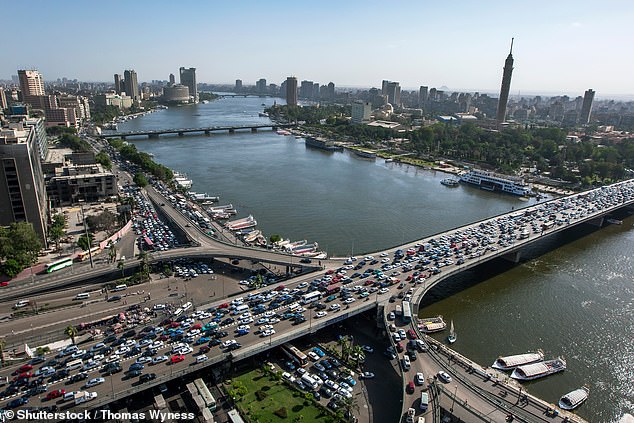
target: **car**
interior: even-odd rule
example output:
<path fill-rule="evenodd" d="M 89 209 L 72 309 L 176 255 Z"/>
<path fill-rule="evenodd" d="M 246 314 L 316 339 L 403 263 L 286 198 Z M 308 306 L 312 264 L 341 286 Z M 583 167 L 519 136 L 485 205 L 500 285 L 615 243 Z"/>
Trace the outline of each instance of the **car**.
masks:
<path fill-rule="evenodd" d="M 315 314 L 315 318 L 319 318 L 324 317 L 328 314 L 327 313 L 326 311 L 319 311 Z"/>
<path fill-rule="evenodd" d="M 117 363 L 116 364 L 112 364 L 105 367 L 104 366 L 103 373 L 101 373 L 105 376 L 109 376 L 113 374 L 121 372 L 123 370 L 121 366 Z"/>
<path fill-rule="evenodd" d="M 413 394 L 415 390 L 415 385 L 413 381 L 409 381 L 406 387 L 406 392 L 409 394 Z"/>
<path fill-rule="evenodd" d="M 320 363 L 317 362 L 312 366 L 319 371 L 324 372 L 326 370 L 324 366 Z"/>
<path fill-rule="evenodd" d="M 364 345 L 361 347 L 364 352 L 369 353 L 373 353 L 374 351 L 374 350 L 371 346 L 367 345 Z"/>
<path fill-rule="evenodd" d="M 8 402 L 6 406 L 11 409 L 16 408 L 23 405 L 28 403 L 28 398 L 24 397 L 18 397 Z"/>
<path fill-rule="evenodd" d="M 317 355 L 314 351 L 310 351 L 306 354 L 314 361 L 318 361 L 320 358 L 318 354 Z"/>
<path fill-rule="evenodd" d="M 437 373 L 437 377 L 442 381 L 445 383 L 450 383 L 452 380 L 451 376 L 445 372 L 444 371 L 440 371 Z"/>
<path fill-rule="evenodd" d="M 88 373 L 82 372 L 71 376 L 71 377 L 67 383 L 67 384 L 71 384 L 87 379 L 88 375 L 86 374 Z"/>
<path fill-rule="evenodd" d="M 348 297 L 350 298 L 346 298 L 343 302 L 343 303 L 348 304 L 350 304 L 356 301 L 356 299 L 352 297 Z"/>
<path fill-rule="evenodd" d="M 362 372 L 359 376 L 360 379 L 373 379 L 375 376 L 375 374 L 371 372 L 369 372 L 365 371 L 367 372 Z"/>
<path fill-rule="evenodd" d="M 196 363 L 199 363 L 204 362 L 208 360 L 208 356 L 201 354 L 196 357 Z"/>
<path fill-rule="evenodd" d="M 157 375 L 154 373 L 147 373 L 149 374 L 144 374 L 140 376 L 139 381 L 139 383 L 143 383 L 156 379 Z"/>
<path fill-rule="evenodd" d="M 50 400 L 55 399 L 64 395 L 67 392 L 63 389 L 57 389 L 48 393 L 45 398 L 46 400 Z"/>
<path fill-rule="evenodd" d="M 287 381 L 293 383 L 295 379 L 291 374 L 287 372 L 283 372 L 282 374 L 282 378 Z"/>
<path fill-rule="evenodd" d="M 161 355 L 153 358 L 151 364 L 155 365 L 156 364 L 170 360 L 169 359 L 169 357 L 165 355 Z"/>
<path fill-rule="evenodd" d="M 422 372 L 417 372 L 414 379 L 415 384 L 420 386 L 425 384 L 425 380 L 424 375 Z"/>
<path fill-rule="evenodd" d="M 176 354 L 171 357 L 171 363 L 173 364 L 181 362 L 185 359 L 185 356 L 181 354 Z"/>
<path fill-rule="evenodd" d="M 96 378 L 90 379 L 87 383 L 86 381 L 85 387 L 88 388 L 95 386 L 96 386 L 105 382 L 105 378 L 101 377 Z"/>
<path fill-rule="evenodd" d="M 152 361 L 152 358 L 147 356 L 142 356 L 137 358 L 136 363 L 142 364 L 149 363 Z"/>

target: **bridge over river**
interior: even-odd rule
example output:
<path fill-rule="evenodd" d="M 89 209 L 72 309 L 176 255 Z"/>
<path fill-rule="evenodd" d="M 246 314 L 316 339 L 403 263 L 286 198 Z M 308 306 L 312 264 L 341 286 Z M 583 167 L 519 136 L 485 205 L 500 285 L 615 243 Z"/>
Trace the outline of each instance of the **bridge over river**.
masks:
<path fill-rule="evenodd" d="M 234 362 L 254 355 L 376 307 L 385 313 L 392 304 L 387 300 L 400 292 L 401 287 L 397 278 L 417 269 L 420 273 L 404 282 L 413 289 L 411 301 L 416 308 L 427 291 L 452 275 L 495 258 L 517 261 L 524 247 L 552 234 L 583 224 L 602 226 L 607 215 L 634 204 L 634 179 L 593 190 L 553 200 L 456 228 L 380 252 L 368 254 L 374 256 L 355 261 L 336 259 L 322 261 L 322 268 L 318 274 L 300 276 L 284 283 L 289 290 L 318 278 L 326 281 L 326 271 L 347 288 L 357 287 L 347 305 L 343 303 L 340 310 L 329 311 L 326 317 L 316 318 L 309 309 L 305 322 L 293 324 L 287 319 L 275 324 L 275 334 L 264 338 L 252 333 L 238 337 L 234 334 L 237 324 L 231 323 L 221 327 L 233 338 L 241 344 L 241 348 L 232 351 L 214 346 L 208 353 L 209 361 L 194 365 L 195 358 L 187 357 L 184 361 L 168 365 L 161 364 L 150 367 L 158 378 L 142 385 L 133 379 L 112 375 L 106 383 L 90 388 L 98 393 L 98 398 L 90 404 L 95 407 L 215 364 Z M 240 247 L 208 236 L 193 225 L 156 191 L 149 187 L 150 198 L 160 201 L 166 214 L 196 242 L 196 247 L 164 251 L 150 255 L 152 260 L 163 260 L 181 257 L 249 257 L 255 260 L 273 261 L 297 267 L 297 258 L 271 251 Z M 435 404 L 447 407 L 447 398 L 453 398 L 451 408 L 457 403 L 474 413 L 483 412 L 490 406 L 498 412 L 487 419 L 481 418 L 476 421 L 504 421 L 495 416 L 505 416 L 509 404 L 500 403 L 496 405 L 490 392 L 492 379 L 478 383 L 459 373 L 450 365 L 444 367 L 455 376 L 456 383 L 453 393 L 434 382 L 429 384 L 441 401 Z M 384 288 L 369 295 L 357 296 L 373 279 Z M 361 276 L 353 278 L 349 277 L 342 265 L 352 266 L 353 262 Z M 428 356 L 457 355 L 439 344 L 435 346 L 437 352 Z M 218 300 L 208 304 L 201 303 L 194 305 L 200 310 L 218 306 L 227 300 Z M 17 364 L 1 370 L 0 376 L 10 376 Z M 269 311 L 280 314 L 285 313 L 290 305 L 283 305 Z M 121 359 L 123 366 L 131 365 L 138 356 Z M 158 354 L 170 354 L 171 345 L 163 345 Z M 65 390 L 79 390 L 82 383 L 66 385 Z M 531 407 L 544 407 L 543 403 L 531 397 Z M 101 365 L 89 371 L 91 377 L 97 377 Z M 472 372 L 478 366 L 473 362 L 469 368 L 461 366 Z M 517 421 L 542 421 L 538 420 L 522 420 L 519 412 Z M 433 364 L 436 369 L 440 360 L 436 358 Z M 49 390 L 58 388 L 54 383 L 49 386 Z M 253 292 L 265 292 L 266 286 Z M 1 400 L 1 404 L 13 397 L 9 396 Z M 36 397 L 30 405 L 37 405 Z M 383 265 L 382 273 L 377 267 Z M 494 389 L 502 389 L 494 384 Z"/>
<path fill-rule="evenodd" d="M 104 139 L 115 138 L 127 139 L 129 137 L 137 137 L 146 136 L 149 138 L 157 138 L 161 135 L 171 134 L 175 134 L 182 137 L 186 134 L 200 134 L 209 135 L 215 132 L 223 132 L 234 133 L 237 131 L 246 131 L 257 132 L 258 130 L 269 129 L 274 131 L 280 128 L 290 128 L 296 126 L 293 124 L 288 124 L 272 123 L 270 124 L 238 125 L 230 126 L 218 126 L 191 128 L 173 128 L 153 130 L 103 133 L 98 136 Z"/>

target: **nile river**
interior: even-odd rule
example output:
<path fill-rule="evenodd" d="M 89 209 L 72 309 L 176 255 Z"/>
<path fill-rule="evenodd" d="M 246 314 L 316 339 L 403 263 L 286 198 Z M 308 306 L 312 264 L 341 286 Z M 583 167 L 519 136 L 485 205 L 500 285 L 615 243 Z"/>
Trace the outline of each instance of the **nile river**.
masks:
<path fill-rule="evenodd" d="M 185 173 L 195 182 L 192 190 L 220 196 L 222 204 L 232 203 L 243 217 L 252 213 L 265 235 L 277 234 L 292 240 L 316 241 L 331 256 L 357 255 L 386 248 L 477 220 L 532 204 L 513 197 L 483 191 L 470 187 L 447 188 L 439 183 L 447 174 L 376 160 L 362 159 L 348 152 L 330 153 L 305 147 L 302 139 L 265 131 L 257 133 L 220 134 L 133 140 L 138 148 L 155 156 L 155 160 L 177 171 Z M 607 422 L 634 408 L 634 241 L 633 218 L 627 217 L 622 225 L 596 230 L 587 229 L 584 236 L 565 235 L 551 240 L 531 253 L 538 256 L 514 267 L 498 263 L 463 274 L 431 293 L 420 314 L 427 316 L 441 314 L 454 321 L 458 338 L 455 349 L 483 365 L 490 365 L 498 355 L 515 354 L 542 348 L 548 357 L 563 355 L 569 368 L 563 373 L 527 384 L 529 391 L 555 404 L 561 395 L 585 384 L 590 387 L 590 399 L 578 410 L 579 414 L 590 421 Z M 169 108 L 119 125 L 119 131 L 267 123 L 269 118 L 257 116 L 264 106 L 274 104 L 271 98 L 225 98 L 206 104 Z"/>

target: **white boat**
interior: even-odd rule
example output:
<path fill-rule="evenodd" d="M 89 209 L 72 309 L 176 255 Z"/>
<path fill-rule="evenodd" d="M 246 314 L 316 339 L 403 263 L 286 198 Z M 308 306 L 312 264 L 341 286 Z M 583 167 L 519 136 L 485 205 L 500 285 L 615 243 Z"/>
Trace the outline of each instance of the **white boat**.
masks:
<path fill-rule="evenodd" d="M 459 185 L 459 181 L 455 179 L 449 178 L 445 178 L 447 179 L 443 179 L 439 182 L 442 184 L 449 187 L 456 187 Z"/>
<path fill-rule="evenodd" d="M 606 221 L 611 224 L 621 225 L 623 222 L 620 220 L 611 218 L 607 218 Z"/>
<path fill-rule="evenodd" d="M 508 356 L 500 357 L 493 363 L 492 367 L 496 369 L 505 371 L 510 370 L 522 365 L 530 364 L 538 362 L 543 360 L 544 356 L 543 352 L 539 350 L 536 352 L 531 352 L 523 354 Z"/>
<path fill-rule="evenodd" d="M 585 386 L 570 392 L 561 397 L 558 403 L 559 407 L 565 410 L 573 410 L 579 406 L 588 398 L 589 394 L 589 389 Z"/>
<path fill-rule="evenodd" d="M 447 325 L 442 316 L 440 315 L 436 317 L 419 319 L 418 328 L 422 331 L 426 333 L 430 333 L 439 332 L 445 330 Z"/>
<path fill-rule="evenodd" d="M 531 186 L 525 182 L 522 178 L 504 175 L 500 175 L 495 173 L 479 170 L 471 170 L 460 177 L 460 182 L 468 183 L 479 186 L 481 189 L 491 191 L 497 191 L 520 196 L 528 196 L 531 192 Z"/>
<path fill-rule="evenodd" d="M 455 343 L 457 339 L 454 328 L 453 320 L 451 320 L 450 329 L 450 333 L 447 339 L 450 344 L 451 344 Z"/>
<path fill-rule="evenodd" d="M 515 379 L 524 381 L 537 379 L 543 377 L 562 371 L 566 369 L 566 361 L 560 357 L 559 358 L 527 365 L 519 366 L 513 370 L 511 377 Z"/>

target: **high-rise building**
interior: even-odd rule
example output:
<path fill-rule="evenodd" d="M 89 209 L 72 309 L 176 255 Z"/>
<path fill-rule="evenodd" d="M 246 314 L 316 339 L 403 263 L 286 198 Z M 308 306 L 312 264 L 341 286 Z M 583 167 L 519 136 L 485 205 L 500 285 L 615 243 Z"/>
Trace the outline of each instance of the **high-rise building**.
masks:
<path fill-rule="evenodd" d="M 388 83 L 389 85 L 390 81 L 388 80 L 383 80 L 382 83 L 382 87 L 381 94 L 387 96 Z"/>
<path fill-rule="evenodd" d="M 510 89 L 511 80 L 514 60 L 512 55 L 513 39 L 512 37 L 510 52 L 505 61 L 505 65 L 503 70 L 503 74 L 500 95 L 497 110 L 496 117 L 498 124 L 504 122 L 506 117 L 506 111 Z"/>
<path fill-rule="evenodd" d="M 189 88 L 190 98 L 191 96 L 194 103 L 198 103 L 198 96 L 196 76 L 196 68 L 188 68 L 180 67 L 180 83 L 188 87 Z"/>
<path fill-rule="evenodd" d="M 236 79 L 235 84 L 234 91 L 237 92 L 238 92 L 242 91 L 243 84 L 241 79 Z"/>
<path fill-rule="evenodd" d="M 388 98 L 388 103 L 392 104 L 392 106 L 397 107 L 401 107 L 401 88 L 398 82 L 388 82 L 386 89 Z"/>
<path fill-rule="evenodd" d="M 418 102 L 419 106 L 422 106 L 428 99 L 428 87 L 426 86 L 420 86 L 419 91 L 419 95 Z"/>
<path fill-rule="evenodd" d="M 334 100 L 335 96 L 335 85 L 333 82 L 329 82 L 328 87 L 327 96 L 329 100 Z"/>
<path fill-rule="evenodd" d="M 265 93 L 267 90 L 267 84 L 266 79 L 262 78 L 256 82 L 256 92 L 261 93 Z"/>
<path fill-rule="evenodd" d="M 46 246 L 46 226 L 48 211 L 44 181 L 38 145 L 43 143 L 36 139 L 45 131 L 37 130 L 36 126 L 44 127 L 41 117 L 31 125 L 22 122 L 12 123 L 6 127 L 0 128 L 0 225 L 8 225 L 14 222 L 28 222 L 32 224 L 34 229 L 43 245 Z"/>
<path fill-rule="evenodd" d="M 313 81 L 304 80 L 301 83 L 299 95 L 301 98 L 310 99 L 313 97 L 313 85 L 314 85 Z"/>
<path fill-rule="evenodd" d="M 1 111 L 7 108 L 8 106 L 7 98 L 5 92 L 5 91 L 1 86 L 0 89 L 0 111 Z"/>
<path fill-rule="evenodd" d="M 114 74 L 114 89 L 117 94 L 120 94 L 125 90 L 122 75 L 118 74 Z"/>
<path fill-rule="evenodd" d="M 41 96 L 45 95 L 43 78 L 40 72 L 36 70 L 18 70 L 19 83 L 21 92 L 21 97 L 22 101 L 35 107 L 38 107 L 33 103 L 37 103 L 37 96 Z"/>
<path fill-rule="evenodd" d="M 175 77 L 173 73 L 170 73 L 169 78 L 169 83 L 170 85 L 174 85 L 175 83 Z"/>
<path fill-rule="evenodd" d="M 298 104 L 297 89 L 297 78 L 293 76 L 288 76 L 286 82 L 286 101 L 288 105 L 292 105 L 296 106 Z"/>
<path fill-rule="evenodd" d="M 125 92 L 128 96 L 132 98 L 133 102 L 139 102 L 139 91 L 138 84 L 137 75 L 136 71 L 132 70 L 124 70 L 124 82 Z"/>
<path fill-rule="evenodd" d="M 357 124 L 365 123 L 370 121 L 371 112 L 372 110 L 372 106 L 370 102 L 364 101 L 356 101 L 352 103 L 351 116 L 351 122 Z"/>
<path fill-rule="evenodd" d="M 584 125 L 589 123 L 592 107 L 593 100 L 595 95 L 595 91 L 589 88 L 584 94 L 582 106 L 579 121 L 580 124 Z"/>

